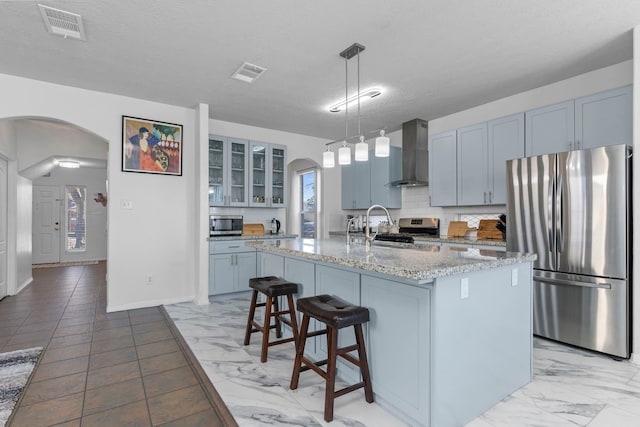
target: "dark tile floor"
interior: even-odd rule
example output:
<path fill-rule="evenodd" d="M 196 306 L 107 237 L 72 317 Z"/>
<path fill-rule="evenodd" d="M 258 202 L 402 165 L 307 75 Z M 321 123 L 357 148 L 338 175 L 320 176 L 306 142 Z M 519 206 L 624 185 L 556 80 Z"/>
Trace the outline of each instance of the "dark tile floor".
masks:
<path fill-rule="evenodd" d="M 237 425 L 168 315 L 161 307 L 106 313 L 106 264 L 33 269 L 33 282 L 16 296 L 0 300 L 0 352 L 44 346 L 37 366 L 9 421 L 10 426 L 173 426 L 218 426 Z"/>

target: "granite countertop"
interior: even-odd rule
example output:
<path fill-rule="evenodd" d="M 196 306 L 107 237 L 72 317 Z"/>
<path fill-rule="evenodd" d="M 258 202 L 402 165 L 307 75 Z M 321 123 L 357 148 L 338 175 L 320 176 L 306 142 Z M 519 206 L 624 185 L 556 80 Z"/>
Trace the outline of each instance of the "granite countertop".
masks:
<path fill-rule="evenodd" d="M 414 238 L 414 241 L 418 243 L 424 242 L 445 243 L 458 243 L 469 246 L 480 245 L 487 246 L 506 247 L 506 242 L 501 240 L 491 239 L 479 239 L 476 237 L 459 237 L 437 236 L 430 236 L 422 234 L 408 234 Z M 329 232 L 329 236 L 346 236 L 346 231 L 333 231 Z M 351 232 L 350 235 L 355 236 L 364 236 L 364 232 Z"/>
<path fill-rule="evenodd" d="M 376 242 L 368 252 L 363 244 L 346 245 L 345 238 L 330 238 L 325 240 L 303 239 L 247 242 L 247 245 L 265 251 L 285 255 L 290 255 L 323 262 L 380 273 L 404 279 L 414 280 L 421 283 L 437 278 L 489 269 L 524 262 L 533 261 L 537 258 L 535 254 L 524 254 L 472 248 L 439 247 L 429 245 L 421 246 Z"/>
<path fill-rule="evenodd" d="M 295 234 L 287 234 L 279 233 L 277 234 L 251 235 L 235 236 L 212 236 L 207 238 L 208 241 L 217 241 L 240 240 L 263 240 L 294 239 L 299 236 Z"/>

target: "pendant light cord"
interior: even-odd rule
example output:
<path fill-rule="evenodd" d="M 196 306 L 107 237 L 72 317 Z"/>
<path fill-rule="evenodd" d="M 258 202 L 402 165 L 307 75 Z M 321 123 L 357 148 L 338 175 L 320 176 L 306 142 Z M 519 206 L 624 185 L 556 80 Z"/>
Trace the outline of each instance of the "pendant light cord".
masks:
<path fill-rule="evenodd" d="M 357 56 L 357 91 L 358 111 L 358 135 L 361 135 L 360 118 L 360 49 L 358 49 Z"/>
<path fill-rule="evenodd" d="M 344 144 L 346 147 L 346 142 L 348 138 L 348 101 L 347 103 L 348 97 L 348 60 L 346 54 L 345 57 L 345 140 Z"/>

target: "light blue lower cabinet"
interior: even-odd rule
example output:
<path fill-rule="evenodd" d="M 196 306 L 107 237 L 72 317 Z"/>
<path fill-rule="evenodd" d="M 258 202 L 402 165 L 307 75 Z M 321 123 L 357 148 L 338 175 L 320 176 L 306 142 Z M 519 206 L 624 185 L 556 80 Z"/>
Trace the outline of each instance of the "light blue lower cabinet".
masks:
<path fill-rule="evenodd" d="M 242 291 L 248 289 L 248 279 L 256 276 L 256 252 L 245 252 L 226 254 L 209 255 L 209 295 L 216 295 Z"/>
<path fill-rule="evenodd" d="M 411 286 L 365 275 L 361 276 L 362 305 L 370 310 L 370 320 L 366 327 L 367 349 L 373 388 L 376 398 L 394 406 L 413 419 L 411 422 L 428 420 L 430 395 L 429 382 L 430 356 L 429 352 L 430 334 L 430 317 L 431 289 Z"/>

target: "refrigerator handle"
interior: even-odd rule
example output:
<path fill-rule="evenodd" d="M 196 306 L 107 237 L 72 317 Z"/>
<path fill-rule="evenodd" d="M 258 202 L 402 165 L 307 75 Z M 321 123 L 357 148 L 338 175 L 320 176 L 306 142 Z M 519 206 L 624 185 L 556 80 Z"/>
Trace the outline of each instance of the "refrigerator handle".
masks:
<path fill-rule="evenodd" d="M 559 253 L 563 252 L 564 241 L 563 236 L 563 231 L 564 226 L 563 221 L 563 179 L 564 179 L 562 174 L 558 174 L 558 180 L 556 196 L 556 214 L 557 216 L 556 223 L 558 226 L 557 237 L 557 241 L 556 245 L 558 254 Z"/>
<path fill-rule="evenodd" d="M 548 201 L 547 205 L 548 207 L 547 218 L 548 242 L 549 252 L 555 252 L 555 242 L 553 238 L 553 228 L 552 224 L 554 224 L 553 217 L 553 179 L 550 179 L 548 189 Z"/>

